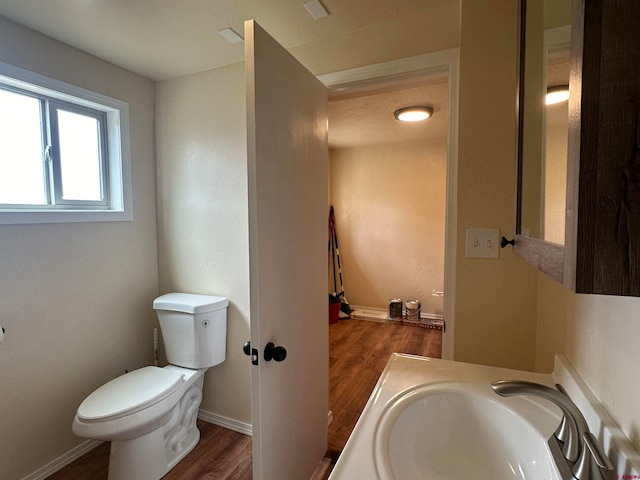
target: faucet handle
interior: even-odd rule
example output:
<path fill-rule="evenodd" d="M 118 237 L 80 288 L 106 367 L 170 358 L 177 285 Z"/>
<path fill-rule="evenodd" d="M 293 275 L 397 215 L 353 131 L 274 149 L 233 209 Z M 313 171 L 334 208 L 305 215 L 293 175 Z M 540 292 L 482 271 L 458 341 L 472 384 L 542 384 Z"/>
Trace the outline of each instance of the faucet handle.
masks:
<path fill-rule="evenodd" d="M 569 438 L 569 428 L 567 424 L 566 415 L 565 417 L 564 413 L 560 424 L 556 430 L 554 434 L 556 438 L 564 444 Z M 562 385 L 557 383 L 555 386 L 558 391 L 563 394 L 570 398 L 568 394 Z"/>
<path fill-rule="evenodd" d="M 505 397 L 517 395 L 532 395 L 544 398 L 554 403 L 561 409 L 565 419 L 568 432 L 567 439 L 562 448 L 562 452 L 565 458 L 573 464 L 579 459 L 582 449 L 582 432 L 588 430 L 586 421 L 577 407 L 568 396 L 548 386 L 525 381 L 515 380 L 502 380 L 492 382 L 491 386 L 497 394 Z"/>
<path fill-rule="evenodd" d="M 583 436 L 585 446 L 579 459 L 576 463 L 573 469 L 573 474 L 577 480 L 582 480 L 602 479 L 607 480 L 613 477 L 614 466 L 604 452 L 597 438 L 591 432 L 586 431 Z M 593 472 L 594 468 L 601 474 L 598 476 Z"/>

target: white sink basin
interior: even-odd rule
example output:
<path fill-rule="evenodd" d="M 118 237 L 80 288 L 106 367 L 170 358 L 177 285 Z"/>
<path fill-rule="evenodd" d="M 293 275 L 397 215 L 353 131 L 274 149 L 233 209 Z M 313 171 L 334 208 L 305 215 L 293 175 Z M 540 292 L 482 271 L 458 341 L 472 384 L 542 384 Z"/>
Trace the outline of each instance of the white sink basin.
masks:
<path fill-rule="evenodd" d="M 559 477 L 547 443 L 549 431 L 553 431 L 558 419 L 536 403 L 523 398 L 505 400 L 494 393 L 488 383 L 446 381 L 413 387 L 401 392 L 387 402 L 375 427 L 373 444 L 376 473 L 380 479 L 411 480 L 417 479 L 448 480 L 555 479 Z"/>
<path fill-rule="evenodd" d="M 488 480 L 521 479 L 560 480 L 560 475 L 552 458 L 547 441 L 560 423 L 562 413 L 552 402 L 533 396 L 502 397 L 492 392 L 491 382 L 497 380 L 520 380 L 538 383 L 552 387 L 557 383 L 562 384 L 584 414 L 592 432 L 605 431 L 607 453 L 617 459 L 616 472 L 621 478 L 625 475 L 640 477 L 640 457 L 564 357 L 557 357 L 553 374 L 536 373 L 400 354 L 392 354 L 328 480 Z"/>

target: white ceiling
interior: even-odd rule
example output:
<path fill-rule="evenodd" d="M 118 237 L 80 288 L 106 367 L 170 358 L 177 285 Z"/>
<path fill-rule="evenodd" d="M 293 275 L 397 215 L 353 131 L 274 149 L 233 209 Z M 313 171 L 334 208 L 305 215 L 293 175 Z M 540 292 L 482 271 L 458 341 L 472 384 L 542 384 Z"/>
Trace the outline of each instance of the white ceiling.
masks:
<path fill-rule="evenodd" d="M 315 21 L 304 7 L 305 0 L 0 0 L 0 15 L 95 56 L 153 80 L 161 81 L 241 61 L 244 57 L 244 43 L 231 44 L 216 32 L 228 27 L 243 35 L 244 19 L 254 19 L 285 47 L 316 74 L 375 63 L 456 46 L 459 38 L 459 0 L 320 0 L 331 15 Z M 330 103 L 330 146 L 335 148 L 413 140 L 446 135 L 446 83 L 431 81 L 417 88 L 378 92 L 374 95 L 339 99 Z M 396 121 L 392 115 L 395 109 L 418 104 L 434 106 L 435 116 L 426 122 L 408 126 Z"/>
<path fill-rule="evenodd" d="M 388 48 L 397 50 L 402 41 L 403 56 L 412 56 L 411 48 L 418 48 L 422 54 L 426 48 L 439 49 L 438 41 L 429 40 L 425 35 L 433 35 L 438 39 L 446 36 L 445 31 L 457 36 L 458 0 L 321 0 L 331 15 L 315 21 L 304 7 L 305 0 L 0 0 L 0 15 L 103 59 L 154 80 L 161 80 L 206 70 L 242 60 L 244 56 L 243 43 L 231 44 L 216 32 L 228 26 L 243 35 L 243 20 L 254 19 L 286 48 L 325 43 L 333 48 L 339 38 L 347 39 L 356 34 L 359 38 L 366 34 L 373 37 L 372 41 L 362 42 L 370 48 Z M 388 41 L 384 36 L 395 33 L 397 37 Z M 440 30 L 439 25 L 451 22 L 445 30 Z M 417 40 L 423 45 L 406 48 Z M 372 47 L 377 38 L 380 44 Z"/>

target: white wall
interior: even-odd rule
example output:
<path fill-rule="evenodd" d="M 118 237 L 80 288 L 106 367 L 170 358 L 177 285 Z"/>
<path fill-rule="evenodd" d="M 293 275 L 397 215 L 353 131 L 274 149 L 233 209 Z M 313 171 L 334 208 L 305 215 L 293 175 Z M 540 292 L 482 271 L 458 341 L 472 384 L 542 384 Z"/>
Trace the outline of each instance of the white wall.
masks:
<path fill-rule="evenodd" d="M 446 171 L 447 147 L 446 138 L 363 147 L 332 149 L 331 154 L 331 202 L 334 206 L 339 239 L 340 257 L 347 298 L 351 304 L 386 309 L 390 298 L 398 297 L 404 300 L 417 299 L 421 301 L 423 313 L 442 314 L 442 297 L 432 297 L 432 290 L 444 290 L 444 246 L 446 202 Z M 333 278 L 330 270 L 330 291 L 333 291 Z"/>
<path fill-rule="evenodd" d="M 162 292 L 179 291 L 227 296 L 230 301 L 228 313 L 227 357 L 224 363 L 210 369 L 206 376 L 202 409 L 244 423 L 251 423 L 250 363 L 240 347 L 250 338 L 249 321 L 248 211 L 244 62 L 159 83 L 157 87 L 156 117 L 157 137 L 159 262 Z"/>
<path fill-rule="evenodd" d="M 536 370 L 545 372 L 552 371 L 554 354 L 565 354 L 583 379 L 619 425 L 638 451 L 640 451 L 640 356 L 640 298 L 574 294 L 540 272 L 539 283 Z"/>
<path fill-rule="evenodd" d="M 71 432 L 71 424 L 77 407 L 85 397 L 100 385 L 129 369 L 134 369 L 152 362 L 152 330 L 156 323 L 152 302 L 158 291 L 155 195 L 154 142 L 154 84 L 149 81 L 0 18 L 0 61 L 58 79 L 129 102 L 130 114 L 134 221 L 78 224 L 4 225 L 0 227 L 0 323 L 7 331 L 4 343 L 0 344 L 0 479 L 11 480 L 22 478 L 83 442 Z"/>

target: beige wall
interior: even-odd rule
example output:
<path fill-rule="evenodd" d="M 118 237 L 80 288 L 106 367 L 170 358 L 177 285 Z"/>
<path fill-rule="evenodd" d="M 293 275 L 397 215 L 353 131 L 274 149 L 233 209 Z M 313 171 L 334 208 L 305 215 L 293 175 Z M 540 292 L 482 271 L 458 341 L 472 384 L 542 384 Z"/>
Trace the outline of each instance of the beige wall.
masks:
<path fill-rule="evenodd" d="M 152 306 L 158 287 L 155 205 L 154 128 L 154 84 L 149 81 L 9 22 L 0 17 L 0 61 L 14 65 L 126 101 L 130 107 L 131 146 L 134 222 L 22 225 L 1 225 L 0 233 L 0 323 L 7 331 L 4 343 L 0 344 L 0 479 L 11 480 L 22 478 L 83 442 L 71 432 L 71 424 L 78 405 L 94 389 L 120 374 L 152 362 L 153 327 L 157 325 Z"/>
<path fill-rule="evenodd" d="M 545 167 L 544 178 L 545 182 L 544 193 L 544 239 L 553 243 L 564 244 L 565 238 L 565 221 L 567 176 L 568 116 L 568 101 L 555 105 L 550 105 L 546 113 Z"/>
<path fill-rule="evenodd" d="M 500 229 L 501 234 L 511 237 L 514 233 L 515 139 L 515 95 L 517 19 L 517 2 L 506 0 L 462 0 L 460 61 L 458 199 L 455 329 L 455 360 L 524 369 L 534 369 L 535 356 L 537 274 L 508 250 L 501 250 L 499 259 L 465 259 L 465 230 L 472 227 Z"/>
<path fill-rule="evenodd" d="M 243 62 L 221 68 L 158 83 L 156 110 L 157 143 L 159 263 L 162 292 L 179 291 L 227 296 L 229 300 L 226 362 L 210 369 L 206 376 L 202 409 L 244 423 L 251 423 L 250 361 L 242 352 L 241 345 L 250 338 L 249 317 L 248 220 L 245 100 L 245 75 Z"/>
<path fill-rule="evenodd" d="M 542 161 L 544 157 L 544 121 L 545 117 L 543 113 L 544 104 L 541 100 L 544 96 L 544 77 L 546 73 L 544 50 L 544 14 L 541 2 L 527 2 L 526 26 L 527 32 L 525 46 L 525 70 L 524 99 L 522 105 L 523 112 L 522 175 L 524 179 L 522 183 L 521 230 L 522 235 L 538 238 L 543 238 L 543 218 L 542 213 L 543 200 L 541 196 L 544 189 L 543 166 Z"/>
<path fill-rule="evenodd" d="M 335 209 L 340 249 L 341 263 L 347 298 L 350 304 L 387 309 L 389 298 L 399 297 L 404 300 L 420 299 L 423 313 L 442 314 L 442 297 L 432 297 L 432 290 L 442 291 L 444 287 L 444 243 L 447 147 L 445 138 L 353 148 L 335 149 L 331 151 L 331 201 Z M 330 287 L 333 292 L 332 271 Z"/>

